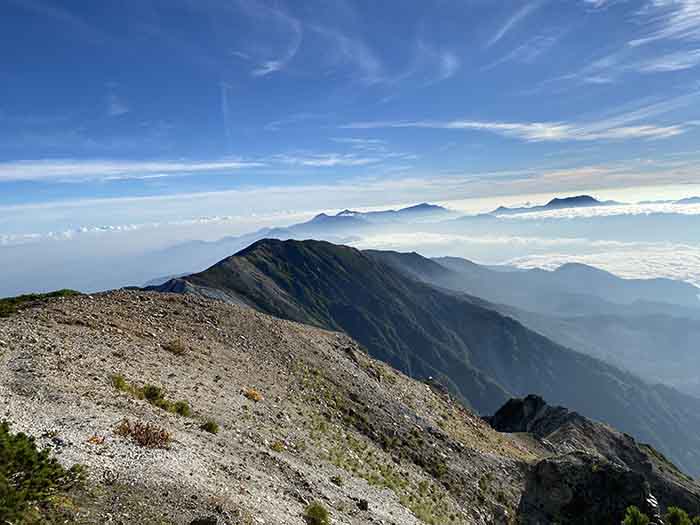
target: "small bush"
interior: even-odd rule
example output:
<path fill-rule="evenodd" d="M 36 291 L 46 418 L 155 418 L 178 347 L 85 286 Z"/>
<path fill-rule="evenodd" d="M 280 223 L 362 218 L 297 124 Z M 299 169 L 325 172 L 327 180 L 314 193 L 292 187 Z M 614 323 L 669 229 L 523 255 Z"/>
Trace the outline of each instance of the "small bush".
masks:
<path fill-rule="evenodd" d="M 185 417 L 190 417 L 192 413 L 189 404 L 185 401 L 176 401 L 173 405 L 174 412 L 179 415 Z"/>
<path fill-rule="evenodd" d="M 48 450 L 39 451 L 36 447 L 34 439 L 22 433 L 11 434 L 9 423 L 2 421 L 0 425 L 0 523 L 23 523 L 31 520 L 28 515 L 33 504 L 47 502 L 57 491 L 66 490 L 82 479 L 82 468 L 77 465 L 66 471 L 58 461 L 50 457 Z"/>
<path fill-rule="evenodd" d="M 166 430 L 150 423 L 144 423 L 139 421 L 133 422 L 125 419 L 119 423 L 114 432 L 121 437 L 130 437 L 140 446 L 148 448 L 168 449 L 170 445 L 172 438 L 171 434 Z"/>
<path fill-rule="evenodd" d="M 320 502 L 315 502 L 306 507 L 303 517 L 307 524 L 308 525 L 330 525 L 330 515 L 326 508 Z"/>
<path fill-rule="evenodd" d="M 286 447 L 284 443 L 280 440 L 276 440 L 271 444 L 270 448 L 274 451 L 280 453 L 284 451 Z"/>
<path fill-rule="evenodd" d="M 640 511 L 636 506 L 629 506 L 626 510 L 625 516 L 622 525 L 648 525 L 650 521 L 649 517 L 645 514 Z"/>
<path fill-rule="evenodd" d="M 186 345 L 180 340 L 174 340 L 162 344 L 162 348 L 167 351 L 176 355 L 182 355 L 186 353 L 188 349 Z"/>
<path fill-rule="evenodd" d="M 217 434 L 219 431 L 219 427 L 218 423 L 213 420 L 209 419 L 200 425 L 200 429 L 209 433 L 213 434 Z"/>
<path fill-rule="evenodd" d="M 261 393 L 256 390 L 252 388 L 246 388 L 243 393 L 245 397 L 255 402 L 259 402 L 263 400 L 263 397 Z"/>
<path fill-rule="evenodd" d="M 122 375 L 113 375 L 111 379 L 112 384 L 117 390 L 126 392 L 130 390 L 129 385 L 126 380 Z"/>
<path fill-rule="evenodd" d="M 691 525 L 691 521 L 687 513 L 683 509 L 676 507 L 669 507 L 665 516 L 664 515 L 664 520 L 667 525 Z"/>
<path fill-rule="evenodd" d="M 152 403 L 155 403 L 164 400 L 164 392 L 162 388 L 154 385 L 146 384 L 142 389 L 143 395 L 146 400 Z"/>

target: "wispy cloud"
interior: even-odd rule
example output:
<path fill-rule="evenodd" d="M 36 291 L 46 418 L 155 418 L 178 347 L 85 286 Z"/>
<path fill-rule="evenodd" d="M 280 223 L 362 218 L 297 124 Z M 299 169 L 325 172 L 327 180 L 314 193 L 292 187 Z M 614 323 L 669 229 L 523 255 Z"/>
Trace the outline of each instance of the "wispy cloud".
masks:
<path fill-rule="evenodd" d="M 691 49 L 659 56 L 643 61 L 638 62 L 632 67 L 637 71 L 643 73 L 654 73 L 678 71 L 694 68 L 700 64 L 700 49 Z"/>
<path fill-rule="evenodd" d="M 512 14 L 508 19 L 494 34 L 486 43 L 487 48 L 492 46 L 502 39 L 505 35 L 530 14 L 542 5 L 543 1 L 539 0 L 540 1 L 528 1 L 519 9 Z"/>
<path fill-rule="evenodd" d="M 280 9 L 255 0 L 238 0 L 234 3 L 247 15 L 254 20 L 253 25 L 264 29 L 269 38 L 263 45 L 251 44 L 251 50 L 234 50 L 231 54 L 245 60 L 251 61 L 257 64 L 251 72 L 252 77 L 263 77 L 285 69 L 297 54 L 301 46 L 304 33 L 302 23 L 296 18 Z"/>
<path fill-rule="evenodd" d="M 348 35 L 338 29 L 326 26 L 315 25 L 310 28 L 324 38 L 331 46 L 325 51 L 333 64 L 349 65 L 355 68 L 359 74 L 358 79 L 365 84 L 375 84 L 385 79 L 384 65 L 369 46 L 360 38 Z"/>
<path fill-rule="evenodd" d="M 638 16 L 644 25 L 650 29 L 645 36 L 630 41 L 629 45 L 638 46 L 664 39 L 694 41 L 700 40 L 700 2 L 696 0 L 648 0 L 638 12 Z"/>
<path fill-rule="evenodd" d="M 315 154 L 301 154 L 293 155 L 285 154 L 275 157 L 282 162 L 291 165 L 307 167 L 342 167 L 363 166 L 382 162 L 384 158 L 377 156 L 373 157 L 367 156 L 361 156 L 353 154 L 325 153 L 319 153 Z"/>
<path fill-rule="evenodd" d="M 527 64 L 533 63 L 541 55 L 551 48 L 561 36 L 561 34 L 555 35 L 539 35 L 531 38 L 522 44 L 518 46 L 500 58 L 482 68 L 482 70 L 487 70 L 492 69 L 502 64 L 509 62 L 519 62 Z"/>
<path fill-rule="evenodd" d="M 530 142 L 550 142 L 641 139 L 659 139 L 672 137 L 684 133 L 687 129 L 682 125 L 670 125 L 666 126 L 650 125 L 624 126 L 611 126 L 606 123 L 598 122 L 587 124 L 574 124 L 562 122 L 510 122 L 488 121 L 456 120 L 452 121 L 415 121 L 393 122 L 362 122 L 354 123 L 344 126 L 349 129 L 402 128 L 416 128 L 485 131 Z"/>
<path fill-rule="evenodd" d="M 166 174 L 209 172 L 261 167 L 265 165 L 263 162 L 235 160 L 227 160 L 206 162 L 188 161 L 127 161 L 105 160 L 51 159 L 46 160 L 14 161 L 0 163 L 0 182 L 16 180 L 36 180 L 58 178 L 104 179 L 109 177 Z"/>
<path fill-rule="evenodd" d="M 461 119 L 451 120 L 371 121 L 350 123 L 340 127 L 347 129 L 418 128 L 431 129 L 485 131 L 530 142 L 593 141 L 602 140 L 651 139 L 663 139 L 682 134 L 697 125 L 696 121 L 688 120 L 678 123 L 663 124 L 648 121 L 653 118 L 678 110 L 691 104 L 696 101 L 700 93 L 693 92 L 673 98 L 630 107 L 626 110 L 600 115 L 596 118 L 589 118 L 576 121 L 541 121 L 519 122 Z"/>

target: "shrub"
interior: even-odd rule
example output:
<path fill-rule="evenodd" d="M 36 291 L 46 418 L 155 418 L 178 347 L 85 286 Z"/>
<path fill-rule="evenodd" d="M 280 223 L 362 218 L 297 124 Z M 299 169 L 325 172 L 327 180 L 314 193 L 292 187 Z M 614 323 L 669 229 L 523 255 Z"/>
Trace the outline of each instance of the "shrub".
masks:
<path fill-rule="evenodd" d="M 142 389 L 143 397 L 148 401 L 154 404 L 160 401 L 164 400 L 164 393 L 163 389 L 159 387 L 154 385 L 146 384 Z"/>
<path fill-rule="evenodd" d="M 129 385 L 126 380 L 122 375 L 113 375 L 111 379 L 112 385 L 118 390 L 127 392 L 129 389 Z"/>
<path fill-rule="evenodd" d="M 145 423 L 138 421 L 134 422 L 124 419 L 119 424 L 115 430 L 116 434 L 123 437 L 130 437 L 139 445 L 143 447 L 150 448 L 168 449 L 170 445 L 172 438 L 171 434 L 166 430 L 150 423 Z"/>
<path fill-rule="evenodd" d="M 249 399 L 255 402 L 263 401 L 263 397 L 261 393 L 256 390 L 252 388 L 247 388 L 244 392 L 244 396 Z"/>
<path fill-rule="evenodd" d="M 187 401 L 177 401 L 172 405 L 175 413 L 181 416 L 186 417 L 190 417 L 192 413 L 189 405 Z"/>
<path fill-rule="evenodd" d="M 691 525 L 691 521 L 688 515 L 685 511 L 680 508 L 676 507 L 669 507 L 665 516 L 664 517 L 665 523 L 668 525 Z"/>
<path fill-rule="evenodd" d="M 180 340 L 174 340 L 162 344 L 163 349 L 176 355 L 183 355 L 188 349 L 186 345 Z"/>
<path fill-rule="evenodd" d="M 329 513 L 325 507 L 319 502 L 315 502 L 306 507 L 303 517 L 308 525 L 330 525 L 330 518 Z"/>
<path fill-rule="evenodd" d="M 50 457 L 48 450 L 39 451 L 36 447 L 34 439 L 22 433 L 12 434 L 8 423 L 3 420 L 0 424 L 0 523 L 13 523 L 24 522 L 33 503 L 46 502 L 56 491 L 65 490 L 82 479 L 82 468 L 77 465 L 66 471 L 58 461 Z"/>
<path fill-rule="evenodd" d="M 209 433 L 213 434 L 217 434 L 219 431 L 219 425 L 213 420 L 209 419 L 200 425 L 200 429 Z"/>
<path fill-rule="evenodd" d="M 636 506 L 629 506 L 626 510 L 625 516 L 622 525 L 648 525 L 650 521 L 649 517 L 641 512 Z"/>

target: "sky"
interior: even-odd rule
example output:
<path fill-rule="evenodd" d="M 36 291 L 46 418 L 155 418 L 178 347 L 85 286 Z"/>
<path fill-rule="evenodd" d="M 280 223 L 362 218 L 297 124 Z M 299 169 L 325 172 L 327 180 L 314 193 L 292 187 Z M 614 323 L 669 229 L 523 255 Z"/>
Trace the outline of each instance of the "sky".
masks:
<path fill-rule="evenodd" d="M 177 225 L 169 236 L 208 237 L 246 231 L 262 225 L 291 223 L 322 210 L 377 207 L 420 202 L 525 201 L 528 195 L 575 194 L 585 190 L 632 201 L 653 193 L 682 197 L 699 194 L 697 167 L 700 151 L 700 0 L 441 0 L 413 2 L 354 0 L 293 1 L 235 0 L 126 0 L 119 2 L 24 0 L 0 0 L 0 244 L 9 245 L 45 238 L 70 238 L 82 232 L 117 232 Z"/>

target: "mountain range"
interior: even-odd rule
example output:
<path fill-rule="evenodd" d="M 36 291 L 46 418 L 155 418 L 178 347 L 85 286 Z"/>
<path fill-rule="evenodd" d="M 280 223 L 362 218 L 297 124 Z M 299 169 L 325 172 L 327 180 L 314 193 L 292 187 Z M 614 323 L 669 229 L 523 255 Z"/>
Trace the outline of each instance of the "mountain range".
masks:
<path fill-rule="evenodd" d="M 610 424 L 656 447 L 687 471 L 696 474 L 700 471 L 700 400 L 664 386 L 654 385 L 599 360 L 571 350 L 529 329 L 487 300 L 426 283 L 397 266 L 395 253 L 367 252 L 319 241 L 268 240 L 257 242 L 200 273 L 172 280 L 155 289 L 159 291 L 195 294 L 246 305 L 272 315 L 346 333 L 357 339 L 372 355 L 415 377 L 434 377 L 447 385 L 451 392 L 468 405 L 485 414 L 492 413 L 509 398 L 536 393 L 554 403 L 573 408 L 584 415 Z M 435 272 L 445 271 L 445 267 L 427 259 L 416 260 L 420 266 L 431 266 Z"/>
<path fill-rule="evenodd" d="M 375 252 L 378 257 L 410 276 L 453 291 L 467 293 L 490 301 L 499 312 L 518 320 L 528 327 L 568 347 L 596 357 L 633 372 L 650 381 L 668 384 L 700 398 L 700 383 L 695 372 L 700 365 L 696 349 L 700 343 L 700 302 L 696 286 L 666 279 L 623 279 L 586 265 L 568 264 L 553 271 L 536 269 L 514 271 L 509 268 L 488 268 L 460 258 L 444 257 L 428 260 L 415 253 Z"/>

